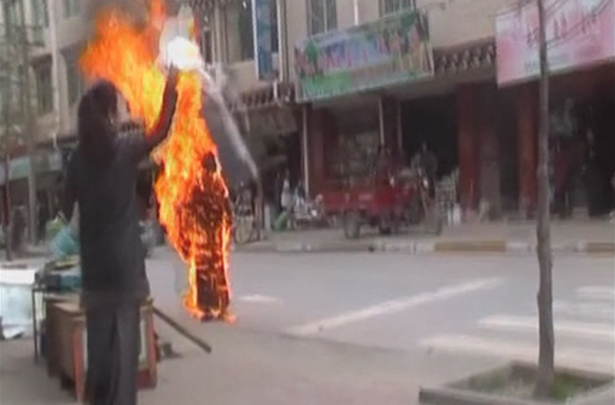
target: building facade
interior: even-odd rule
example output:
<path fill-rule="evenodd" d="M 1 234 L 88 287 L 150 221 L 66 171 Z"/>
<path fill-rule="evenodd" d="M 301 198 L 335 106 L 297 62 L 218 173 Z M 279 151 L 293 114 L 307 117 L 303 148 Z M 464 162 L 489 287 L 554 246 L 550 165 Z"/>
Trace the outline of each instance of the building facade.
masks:
<path fill-rule="evenodd" d="M 176 0 L 172 6 L 190 5 L 206 62 L 224 66 L 241 102 L 232 102 L 231 109 L 249 118 L 245 136 L 265 177 L 264 184 L 273 184 L 281 166 L 287 168 L 294 183 L 301 181 L 312 197 L 340 184 L 340 179 L 362 174 L 362 165 L 380 146 L 410 157 L 425 143 L 438 156 L 440 176 L 446 176 L 458 169 L 459 201 L 465 212 L 475 212 L 482 201 L 486 201 L 496 216 L 503 211 L 518 211 L 531 214 L 536 204 L 536 145 L 538 122 L 537 79 L 530 74 L 503 82 L 498 67 L 515 65 L 523 53 L 504 52 L 497 29 L 501 15 L 514 15 L 517 21 L 528 13 L 504 0 Z M 3 0 L 0 21 L 17 17 L 17 5 L 23 3 L 29 25 L 41 27 L 31 52 L 32 81 L 36 90 L 36 140 L 51 147 L 74 132 L 76 107 L 82 88 L 77 69 L 78 52 L 86 37 L 97 2 L 90 0 Z M 601 133 L 614 132 L 606 113 L 612 101 L 606 89 L 613 88 L 615 81 L 614 58 L 604 55 L 587 63 L 580 61 L 557 71 L 552 81 L 555 124 L 562 100 L 575 99 L 578 105 L 592 105 L 593 129 L 606 151 L 612 139 Z M 331 42 L 344 47 L 353 41 L 339 39 L 382 36 L 404 25 L 411 31 L 417 26 L 417 48 L 424 57 L 408 54 L 407 61 L 422 60 L 420 69 L 392 72 L 368 68 L 369 58 L 339 62 L 334 54 L 320 60 L 318 56 Z M 549 7 L 559 16 L 557 22 L 549 21 L 549 32 L 564 31 L 567 13 L 557 12 L 579 4 L 587 8 L 577 24 L 574 10 L 570 12 L 571 30 L 579 24 L 584 34 L 612 28 L 614 18 L 596 19 L 596 15 L 611 15 L 613 0 L 559 0 L 565 7 Z M 324 80 L 314 81 L 307 54 L 318 67 L 330 69 Z M 265 11 L 266 31 L 254 26 L 253 5 Z M 606 155 L 601 162 L 604 180 L 613 174 Z M 271 187 L 269 199 L 277 200 L 275 187 Z M 266 65 L 258 57 L 264 54 L 270 60 Z M 359 44 L 357 50 L 365 50 L 368 46 Z"/>
<path fill-rule="evenodd" d="M 288 157 L 291 174 L 304 183 L 312 196 L 326 191 L 353 174 L 360 175 L 362 163 L 381 146 L 411 157 L 424 142 L 438 156 L 440 177 L 458 170 L 459 203 L 470 218 L 485 201 L 493 217 L 511 211 L 532 216 L 537 200 L 536 168 L 537 164 L 538 86 L 535 72 L 508 82 L 499 81 L 498 66 L 513 65 L 523 58 L 523 54 L 509 54 L 496 46 L 501 36 L 496 30 L 502 15 L 526 20 L 531 12 L 503 0 L 270 0 L 277 13 L 274 65 L 277 69 L 276 81 L 258 81 L 254 60 L 254 38 L 251 23 L 251 0 L 198 1 L 190 3 L 204 13 L 211 33 L 206 37 L 214 60 L 227 64 L 233 72 L 252 117 L 257 120 L 282 107 L 294 113 L 295 125 L 286 129 L 263 125 L 262 136 L 285 132 L 296 138 L 300 156 Z M 552 121 L 556 127 L 562 99 L 574 99 L 577 121 L 584 121 L 582 110 L 592 109 L 592 123 L 575 129 L 574 136 L 583 138 L 590 127 L 605 147 L 610 147 L 614 137 L 605 135 L 614 128 L 606 113 L 613 100 L 605 89 L 612 89 L 615 81 L 614 55 L 608 53 L 595 58 L 581 55 L 591 51 L 581 49 L 580 60 L 552 73 Z M 407 23 L 414 14 L 422 26 L 422 49 L 432 62 L 421 75 L 415 72 L 404 80 L 393 81 L 395 74 L 366 68 L 365 59 L 340 61 L 334 46 L 349 46 L 349 38 L 370 37 Z M 549 5 L 548 37 L 565 35 L 567 20 L 570 35 L 582 35 L 590 50 L 600 45 L 607 50 L 614 20 L 611 0 L 565 0 Z M 608 156 L 601 158 L 603 188 L 609 193 L 608 181 L 614 170 Z M 548 40 L 557 53 L 557 37 Z"/>

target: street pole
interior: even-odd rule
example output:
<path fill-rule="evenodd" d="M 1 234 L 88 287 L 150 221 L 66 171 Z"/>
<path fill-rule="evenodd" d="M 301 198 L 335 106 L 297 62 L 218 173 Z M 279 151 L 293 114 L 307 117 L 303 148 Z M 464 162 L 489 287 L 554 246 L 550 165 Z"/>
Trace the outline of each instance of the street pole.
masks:
<path fill-rule="evenodd" d="M 37 240 L 37 214 L 36 177 L 34 164 L 35 146 L 34 139 L 33 126 L 34 115 L 32 111 L 32 107 L 30 77 L 30 57 L 27 27 L 25 12 L 25 0 L 21 0 L 20 5 L 21 32 L 20 39 L 21 40 L 20 47 L 21 54 L 23 86 L 21 90 L 24 113 L 24 126 L 27 150 L 30 166 L 28 174 L 28 200 L 29 222 L 28 220 L 30 241 L 33 245 Z"/>
<path fill-rule="evenodd" d="M 4 138 L 2 141 L 2 163 L 4 170 L 4 189 L 2 205 L 3 213 L 3 221 L 2 225 L 5 239 L 5 253 L 7 262 L 12 260 L 10 221 L 11 214 L 10 203 L 10 191 L 9 187 L 10 177 L 10 167 L 9 142 L 11 135 L 12 116 L 11 115 L 13 78 L 13 74 L 11 52 L 11 45 L 8 39 L 10 36 L 9 31 L 13 27 L 7 26 L 0 26 L 3 31 L 1 35 L 7 38 L 2 38 L 0 52 L 0 73 L 2 80 L 1 84 L 3 89 L 2 94 L 4 122 L 5 126 L 4 131 Z"/>
<path fill-rule="evenodd" d="M 5 244 L 6 254 L 6 261 L 13 261 L 12 246 L 12 239 L 10 221 L 11 223 L 11 204 L 9 180 L 10 174 L 10 156 L 7 152 L 4 157 L 4 169 L 5 175 L 4 202 L 6 210 L 6 217 L 4 223 Z"/>
<path fill-rule="evenodd" d="M 539 353 L 537 378 L 534 395 L 540 398 L 545 398 L 551 393 L 554 379 L 554 339 L 552 305 L 552 257 L 550 233 L 549 188 L 548 168 L 549 150 L 549 79 L 544 0 L 537 0 L 538 16 L 538 34 L 540 77 L 539 92 L 539 125 L 538 148 L 539 154 L 537 174 L 538 178 L 537 245 L 537 252 L 540 274 L 537 298 L 539 329 Z"/>
<path fill-rule="evenodd" d="M 64 120 L 63 113 L 60 107 L 60 96 L 59 73 L 58 61 L 59 57 L 58 53 L 56 19 L 56 7 L 58 2 L 53 0 L 48 3 L 49 38 L 49 41 L 52 58 L 52 70 L 53 92 L 53 103 L 56 114 L 57 123 L 56 134 L 63 129 Z"/>
<path fill-rule="evenodd" d="M 359 4 L 359 0 L 353 0 L 353 6 L 354 22 L 354 26 L 359 25 L 360 21 Z"/>

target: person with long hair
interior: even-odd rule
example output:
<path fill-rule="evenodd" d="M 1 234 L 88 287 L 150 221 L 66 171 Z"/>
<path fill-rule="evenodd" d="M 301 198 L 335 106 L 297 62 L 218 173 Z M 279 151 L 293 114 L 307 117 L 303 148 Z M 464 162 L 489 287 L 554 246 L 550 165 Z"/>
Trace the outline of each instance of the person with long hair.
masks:
<path fill-rule="evenodd" d="M 118 91 L 112 83 L 103 81 L 93 86 L 81 99 L 78 111 L 78 147 L 69 163 L 65 183 L 66 203 L 63 211 L 69 219 L 75 202 L 79 208 L 79 232 L 82 278 L 81 304 L 86 314 L 87 340 L 87 356 L 86 398 L 93 405 L 128 405 L 137 403 L 137 384 L 138 360 L 140 348 L 140 305 L 149 295 L 149 285 L 145 271 L 145 255 L 140 241 L 139 218 L 136 189 L 139 162 L 146 158 L 151 151 L 165 139 L 170 130 L 177 103 L 177 70 L 171 67 L 165 86 L 161 111 L 157 124 L 149 134 L 119 136 Z"/>

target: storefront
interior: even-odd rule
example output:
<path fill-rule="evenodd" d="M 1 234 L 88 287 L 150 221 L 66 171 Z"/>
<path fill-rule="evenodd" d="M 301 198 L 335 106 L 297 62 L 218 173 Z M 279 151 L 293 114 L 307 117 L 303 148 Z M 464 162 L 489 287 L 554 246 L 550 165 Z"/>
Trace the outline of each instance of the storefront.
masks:
<path fill-rule="evenodd" d="M 425 142 L 438 161 L 438 178 L 447 177 L 459 191 L 455 200 L 467 211 L 476 210 L 482 198 L 488 197 L 498 213 L 501 207 L 500 135 L 507 126 L 500 123 L 504 116 L 499 110 L 508 111 L 495 84 L 495 45 L 493 40 L 462 44 L 450 49 L 431 49 L 426 18 L 409 18 L 420 13 L 408 12 L 344 31 L 308 39 L 297 48 L 299 85 L 304 103 L 304 141 L 307 155 L 305 172 L 313 196 L 331 187 L 339 187 L 355 176 L 367 176 L 366 170 L 379 148 L 384 148 L 409 162 Z M 401 48 L 401 53 L 391 53 L 389 41 L 402 24 L 397 17 L 409 25 L 405 29 L 413 33 L 401 37 L 419 39 L 413 47 Z M 353 35 L 371 29 L 371 35 L 356 35 L 363 40 L 352 41 Z M 373 43 L 365 42 L 364 38 L 376 38 Z M 350 57 L 342 51 L 351 48 Z M 381 62 L 382 66 L 372 61 L 370 57 Z M 352 56 L 361 55 L 355 63 Z M 337 36 L 349 42 L 338 41 Z"/>
<path fill-rule="evenodd" d="M 552 75 L 550 89 L 550 141 L 552 153 L 553 192 L 568 189 L 563 198 L 574 207 L 585 206 L 590 215 L 602 215 L 614 207 L 613 189 L 610 183 L 615 169 L 615 125 L 612 114 L 615 104 L 615 11 L 613 0 L 551 0 L 546 18 L 549 67 Z M 537 22 L 536 5 L 532 3 L 515 12 L 501 13 L 496 20 L 498 71 L 498 82 L 501 91 L 514 93 L 517 114 L 516 127 L 518 145 L 519 211 L 530 214 L 534 211 L 537 199 L 537 181 L 536 177 L 538 117 L 538 53 L 534 33 Z M 565 186 L 559 186 L 561 176 L 570 177 Z M 577 155 L 581 158 L 569 158 Z"/>
<path fill-rule="evenodd" d="M 259 171 L 266 203 L 276 204 L 279 199 L 277 188 L 281 178 L 287 170 L 294 187 L 301 178 L 302 166 L 300 127 L 300 114 L 293 104 L 294 98 L 294 86 L 287 83 L 272 83 L 250 91 L 242 92 L 241 97 L 241 105 L 234 104 L 228 105 L 229 109 L 233 114 L 246 145 Z"/>
<path fill-rule="evenodd" d="M 379 20 L 340 31 L 330 32 L 311 37 L 297 44 L 295 51 L 296 69 L 298 77 L 298 102 L 303 104 L 303 124 L 304 178 L 312 197 L 330 187 L 338 187 L 354 178 L 366 176 L 370 166 L 379 150 L 384 148 L 396 153 L 400 150 L 400 109 L 398 99 L 385 95 L 385 90 L 427 80 L 434 76 L 433 55 L 430 43 L 428 22 L 424 12 L 408 11 L 384 17 Z"/>

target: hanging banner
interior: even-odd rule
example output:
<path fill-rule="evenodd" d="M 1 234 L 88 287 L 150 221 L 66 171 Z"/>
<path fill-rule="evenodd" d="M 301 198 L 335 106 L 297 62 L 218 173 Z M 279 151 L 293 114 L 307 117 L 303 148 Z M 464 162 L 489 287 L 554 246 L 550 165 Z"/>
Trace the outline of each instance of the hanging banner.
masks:
<path fill-rule="evenodd" d="M 614 0 L 546 0 L 545 9 L 546 13 L 545 20 L 549 72 L 556 73 L 615 59 L 615 15 Z M 532 1 L 525 6 L 500 12 L 496 18 L 497 81 L 501 86 L 537 77 L 539 73 L 538 32 L 538 15 L 536 2 Z"/>
<path fill-rule="evenodd" d="M 378 88 L 417 80 L 433 76 L 433 54 L 429 36 L 428 19 L 424 12 L 410 10 L 381 18 L 376 21 L 338 31 L 330 32 L 311 37 L 298 43 L 295 49 L 295 66 L 299 82 L 298 97 L 301 101 L 309 101 Z"/>
<path fill-rule="evenodd" d="M 273 66 L 272 37 L 272 24 L 277 24 L 277 21 L 272 21 L 272 11 L 271 7 L 275 7 L 277 5 L 270 0 L 252 0 L 252 19 L 254 36 L 255 65 L 257 78 L 262 81 L 272 81 L 277 77 Z"/>

